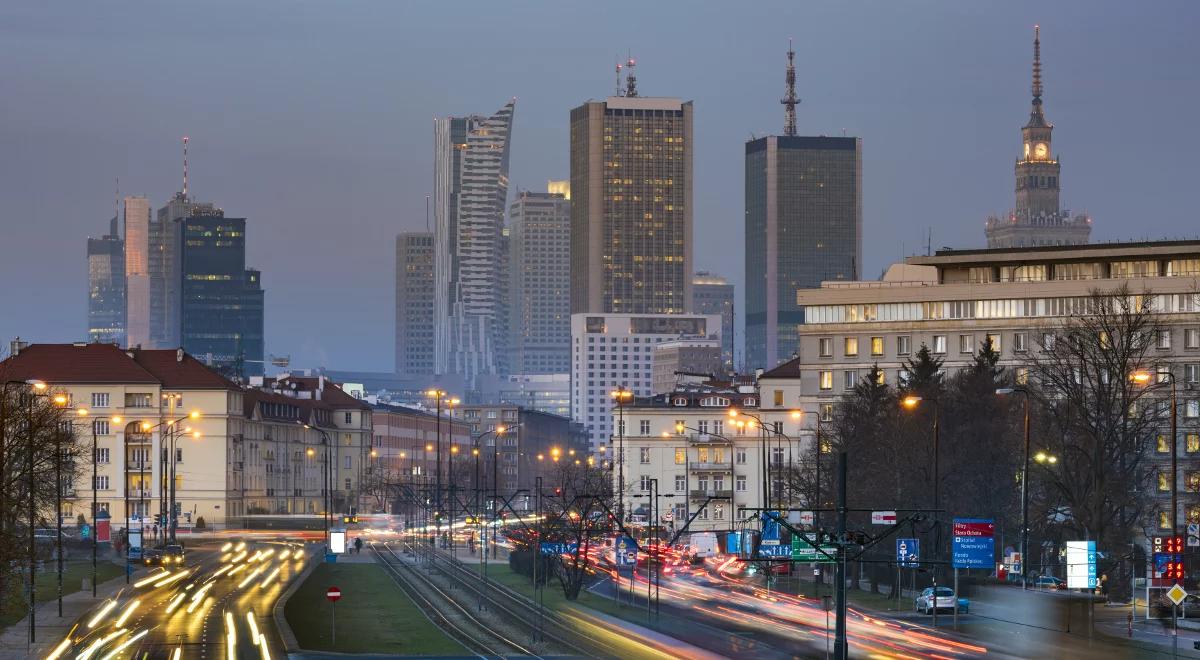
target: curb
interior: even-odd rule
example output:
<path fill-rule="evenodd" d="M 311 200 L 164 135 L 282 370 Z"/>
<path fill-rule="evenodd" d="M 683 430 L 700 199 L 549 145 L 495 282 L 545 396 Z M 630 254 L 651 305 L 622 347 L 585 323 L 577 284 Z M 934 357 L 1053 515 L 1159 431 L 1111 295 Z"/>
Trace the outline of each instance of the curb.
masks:
<path fill-rule="evenodd" d="M 300 647 L 292 629 L 286 622 L 286 618 L 283 611 L 286 604 L 295 591 L 303 584 L 321 561 L 311 561 L 277 600 L 272 610 L 272 616 L 277 630 L 284 643 L 285 649 L 289 654 L 304 651 Z"/>

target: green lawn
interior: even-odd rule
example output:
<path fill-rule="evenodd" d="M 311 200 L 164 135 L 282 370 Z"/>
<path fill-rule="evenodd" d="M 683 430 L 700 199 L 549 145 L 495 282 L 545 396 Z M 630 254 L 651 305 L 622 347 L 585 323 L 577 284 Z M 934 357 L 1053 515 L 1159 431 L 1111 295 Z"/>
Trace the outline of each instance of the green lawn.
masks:
<path fill-rule="evenodd" d="M 372 653 L 402 655 L 461 655 L 465 653 L 462 646 L 440 632 L 396 585 L 381 567 L 373 564 L 323 564 L 316 568 L 288 601 L 285 607 L 285 616 L 302 649 L 354 653 Z M 343 595 L 336 605 L 331 605 L 325 598 L 326 589 L 331 586 L 339 587 Z M 336 607 L 336 646 L 332 644 L 330 622 L 330 607 Z"/>
<path fill-rule="evenodd" d="M 28 612 L 25 591 L 25 575 L 17 575 L 15 579 L 22 581 L 20 586 L 12 585 L 9 598 L 0 612 L 0 628 L 4 628 L 17 622 L 24 618 Z M 64 561 L 63 584 L 63 596 L 80 591 L 83 577 L 91 578 L 92 573 L 92 565 L 90 561 Z M 48 562 L 47 571 L 38 573 L 35 580 L 36 598 L 39 603 L 57 599 L 57 565 Z M 97 567 L 98 583 L 102 583 L 122 574 L 122 567 L 107 561 L 100 561 Z"/>

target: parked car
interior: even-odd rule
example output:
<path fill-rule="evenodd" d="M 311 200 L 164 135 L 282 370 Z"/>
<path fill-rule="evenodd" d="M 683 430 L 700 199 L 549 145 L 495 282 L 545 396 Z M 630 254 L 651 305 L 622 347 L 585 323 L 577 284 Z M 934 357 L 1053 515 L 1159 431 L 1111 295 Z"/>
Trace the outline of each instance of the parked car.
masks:
<path fill-rule="evenodd" d="M 946 587 L 938 587 L 936 598 L 934 596 L 934 587 L 928 587 L 914 600 L 914 611 L 931 615 L 935 609 L 939 610 L 953 611 L 955 604 L 955 594 L 952 588 Z M 957 598 L 959 613 L 969 613 L 969 600 L 965 598 Z"/>
<path fill-rule="evenodd" d="M 1057 590 L 1065 588 L 1065 584 L 1063 580 L 1052 576 L 1043 575 L 1038 577 L 1034 583 L 1035 588 L 1044 589 Z"/>

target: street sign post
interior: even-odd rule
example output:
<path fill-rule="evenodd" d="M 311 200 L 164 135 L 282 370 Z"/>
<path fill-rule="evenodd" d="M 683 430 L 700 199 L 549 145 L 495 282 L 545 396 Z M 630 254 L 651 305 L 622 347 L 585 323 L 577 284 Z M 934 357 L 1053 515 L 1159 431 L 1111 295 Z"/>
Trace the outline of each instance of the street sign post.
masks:
<path fill-rule="evenodd" d="M 920 551 L 919 550 L 919 539 L 915 538 L 898 538 L 896 541 L 896 554 L 898 566 L 904 568 L 915 568 L 919 566 Z"/>
<path fill-rule="evenodd" d="M 957 568 L 992 568 L 994 561 L 994 521 L 990 519 L 976 519 L 954 518 L 953 523 L 952 552 L 952 567 Z"/>
<path fill-rule="evenodd" d="M 761 545 L 766 546 L 776 546 L 780 545 L 780 531 L 779 514 L 775 511 L 767 511 L 762 513 L 762 522 Z"/>
<path fill-rule="evenodd" d="M 892 510 L 893 511 L 873 511 L 871 515 L 871 520 L 872 524 L 881 525 L 895 525 L 897 521 L 896 511 Z"/>
<path fill-rule="evenodd" d="M 1097 585 L 1096 546 L 1095 541 L 1068 541 L 1066 545 L 1067 551 L 1067 589 L 1095 589 Z"/>
<path fill-rule="evenodd" d="M 797 534 L 793 534 L 789 553 L 780 553 L 774 556 L 790 556 L 791 560 L 814 563 L 831 563 L 835 561 L 837 547 L 832 545 L 821 545 L 820 550 L 810 541 Z M 767 548 L 760 548 L 760 554 L 766 554 L 761 552 Z"/>
<path fill-rule="evenodd" d="M 336 624 L 335 613 L 336 609 L 334 605 L 342 596 L 341 589 L 335 586 L 327 587 L 326 598 L 330 602 L 331 626 L 331 643 L 336 645 Z"/>
<path fill-rule="evenodd" d="M 557 555 L 574 554 L 578 547 L 577 543 L 571 542 L 541 542 L 540 546 L 542 555 Z"/>
<path fill-rule="evenodd" d="M 637 545 L 634 539 L 627 536 L 621 535 L 616 542 L 615 559 L 617 566 L 631 566 L 636 565 Z"/>

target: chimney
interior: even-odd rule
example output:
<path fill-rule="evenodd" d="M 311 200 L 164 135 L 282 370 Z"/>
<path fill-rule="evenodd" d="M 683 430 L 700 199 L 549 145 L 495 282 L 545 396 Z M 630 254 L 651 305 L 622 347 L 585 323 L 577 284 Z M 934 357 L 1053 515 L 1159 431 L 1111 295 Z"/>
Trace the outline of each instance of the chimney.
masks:
<path fill-rule="evenodd" d="M 21 351 L 29 345 L 28 342 L 21 342 L 19 335 L 10 342 L 10 355 L 14 357 L 18 355 Z"/>
<path fill-rule="evenodd" d="M 176 359 L 177 363 L 182 363 L 184 356 L 184 351 L 181 347 L 176 349 Z"/>

